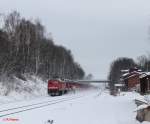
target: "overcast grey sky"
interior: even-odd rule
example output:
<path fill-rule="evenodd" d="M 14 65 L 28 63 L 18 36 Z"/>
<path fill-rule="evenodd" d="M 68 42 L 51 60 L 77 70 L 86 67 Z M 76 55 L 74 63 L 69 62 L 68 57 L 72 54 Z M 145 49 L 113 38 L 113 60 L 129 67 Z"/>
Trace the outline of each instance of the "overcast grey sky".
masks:
<path fill-rule="evenodd" d="M 138 56 L 148 53 L 150 48 L 150 41 L 148 38 L 148 29 L 150 26 L 150 0 L 0 0 L 0 13 L 7 13 L 16 10 L 22 14 L 20 15 L 30 18 L 39 18 L 46 27 L 47 31 L 51 32 L 56 44 L 60 44 L 65 46 L 71 50 L 77 63 L 78 61 L 87 73 L 92 73 L 96 79 L 97 78 L 105 79 L 109 70 L 110 63 L 118 57 L 130 57 L 135 58 Z"/>

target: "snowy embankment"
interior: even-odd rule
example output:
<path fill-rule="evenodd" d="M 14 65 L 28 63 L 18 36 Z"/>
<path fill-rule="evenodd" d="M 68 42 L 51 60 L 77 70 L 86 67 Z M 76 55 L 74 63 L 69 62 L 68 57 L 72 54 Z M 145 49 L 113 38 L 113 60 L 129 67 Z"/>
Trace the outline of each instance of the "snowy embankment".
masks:
<path fill-rule="evenodd" d="M 40 78 L 36 76 L 32 75 L 24 75 L 20 78 L 15 77 L 15 76 L 10 79 L 11 78 L 3 78 L 5 79 L 1 82 L 0 83 L 0 104 L 8 103 L 16 101 L 28 100 L 36 98 L 48 96 L 47 91 L 47 81 L 44 81 Z M 88 90 L 89 89 L 97 89 L 97 86 L 95 86 L 87 85 L 87 87 L 79 88 L 76 89 L 76 93 L 84 92 Z M 68 93 L 72 93 L 71 91 Z"/>
<path fill-rule="evenodd" d="M 46 96 L 47 94 L 47 85 L 46 81 L 44 81 L 41 79 L 35 76 L 24 76 L 25 80 L 15 77 L 14 77 L 11 79 L 7 79 L 2 82 L 0 82 L 0 104 L 3 103 L 5 103 L 18 100 L 25 100 L 35 98 L 41 96 Z"/>

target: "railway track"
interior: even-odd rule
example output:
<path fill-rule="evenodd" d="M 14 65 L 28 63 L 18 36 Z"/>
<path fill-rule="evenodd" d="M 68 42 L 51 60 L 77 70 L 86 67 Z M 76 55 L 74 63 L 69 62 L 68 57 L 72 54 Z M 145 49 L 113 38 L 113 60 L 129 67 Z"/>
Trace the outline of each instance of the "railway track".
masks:
<path fill-rule="evenodd" d="M 40 108 L 49 106 L 60 103 L 73 100 L 76 99 L 78 99 L 85 96 L 83 94 L 82 96 L 78 96 L 70 97 L 63 98 L 52 100 L 45 101 L 32 104 L 25 105 L 21 106 L 14 107 L 5 109 L 1 109 L 0 112 L 0 117 L 4 117 L 6 116 L 15 114 L 20 113 L 27 111 L 28 111 Z"/>
<path fill-rule="evenodd" d="M 1 103 L 0 102 L 0 106 L 3 105 L 1 106 L 6 105 L 15 103 L 19 103 L 24 102 L 24 100 L 15 100 L 17 101 L 11 100 L 13 101 L 9 101 Z M 44 96 L 46 97 L 40 97 L 36 98 L 28 99 L 26 101 L 30 101 L 37 100 L 43 98 L 41 99 L 45 98 L 43 99 L 48 98 L 50 97 L 48 96 Z"/>

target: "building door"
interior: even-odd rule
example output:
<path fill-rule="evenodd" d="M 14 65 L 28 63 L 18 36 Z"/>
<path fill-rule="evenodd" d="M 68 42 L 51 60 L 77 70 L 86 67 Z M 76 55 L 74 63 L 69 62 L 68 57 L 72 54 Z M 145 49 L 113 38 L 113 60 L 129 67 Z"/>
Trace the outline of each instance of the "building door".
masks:
<path fill-rule="evenodd" d="M 147 88 L 146 84 L 147 84 L 146 78 L 141 78 L 140 81 L 140 85 L 141 93 L 144 94 L 146 93 L 146 86 Z"/>

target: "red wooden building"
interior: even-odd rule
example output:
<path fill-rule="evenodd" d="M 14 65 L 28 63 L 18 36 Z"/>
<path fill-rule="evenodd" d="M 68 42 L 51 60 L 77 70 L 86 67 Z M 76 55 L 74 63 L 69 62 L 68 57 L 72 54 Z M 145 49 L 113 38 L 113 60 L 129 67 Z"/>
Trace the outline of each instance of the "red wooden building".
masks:
<path fill-rule="evenodd" d="M 126 73 L 122 75 L 122 78 L 121 76 L 123 83 L 124 81 L 125 87 L 125 89 L 128 90 L 136 89 L 137 87 L 140 83 L 140 76 L 142 72 L 140 72 L 142 71 L 136 68 L 132 68 L 130 69 L 126 72 Z"/>
<path fill-rule="evenodd" d="M 125 89 L 128 90 L 136 90 L 140 92 L 141 94 L 145 94 L 150 93 L 150 72 L 143 72 L 140 70 L 136 68 L 131 69 L 125 71 L 127 72 L 121 75 L 123 76 L 121 78 L 125 85 Z"/>

